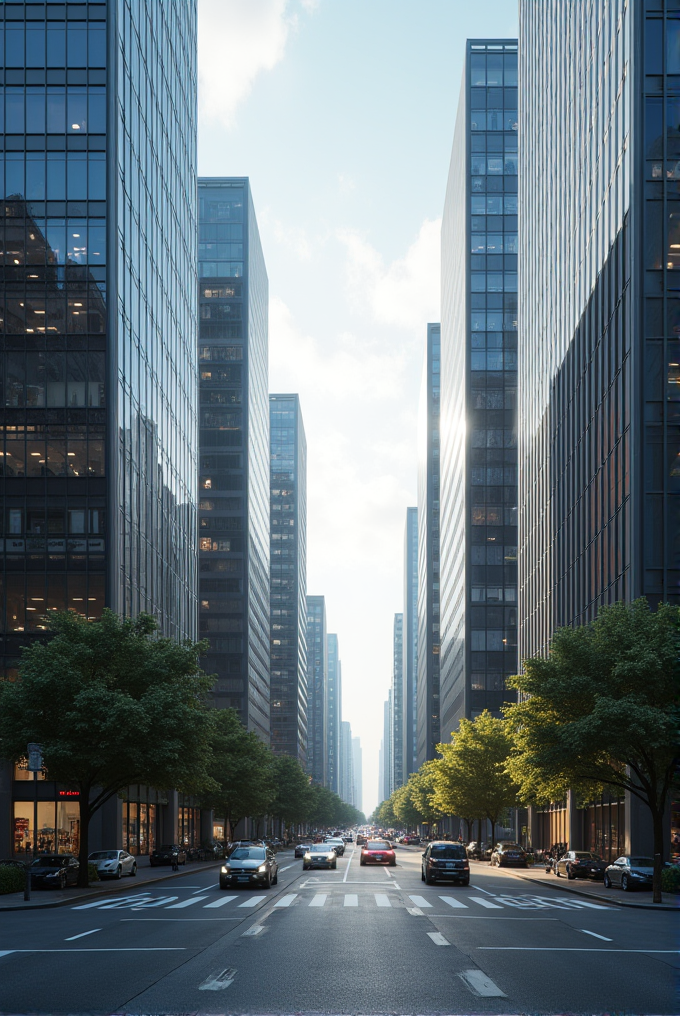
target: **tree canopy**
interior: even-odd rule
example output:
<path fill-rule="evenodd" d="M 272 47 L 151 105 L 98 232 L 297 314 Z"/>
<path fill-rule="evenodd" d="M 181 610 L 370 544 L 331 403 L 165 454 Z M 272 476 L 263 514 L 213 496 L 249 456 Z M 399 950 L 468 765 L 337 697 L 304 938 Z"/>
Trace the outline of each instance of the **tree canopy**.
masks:
<path fill-rule="evenodd" d="M 275 798 L 276 790 L 274 759 L 269 749 L 255 734 L 246 729 L 233 709 L 211 710 L 210 760 L 209 770 L 213 783 L 213 790 L 202 797 L 203 806 L 211 808 L 231 824 L 232 831 L 243 817 L 258 817 L 266 814 Z"/>

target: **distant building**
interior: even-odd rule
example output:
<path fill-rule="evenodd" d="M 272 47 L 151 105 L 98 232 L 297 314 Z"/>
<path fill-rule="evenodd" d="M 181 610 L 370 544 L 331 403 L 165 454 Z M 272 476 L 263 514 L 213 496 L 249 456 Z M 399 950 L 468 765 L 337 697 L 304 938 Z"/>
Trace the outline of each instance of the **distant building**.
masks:
<path fill-rule="evenodd" d="M 353 758 L 351 724 L 347 721 L 342 721 L 340 729 L 340 778 L 339 795 L 343 801 L 356 807 L 356 794 Z"/>
<path fill-rule="evenodd" d="M 404 784 L 411 774 L 416 771 L 417 741 L 417 671 L 418 649 L 418 509 L 410 506 L 407 510 L 404 538 L 404 575 L 402 697 L 402 776 Z"/>
<path fill-rule="evenodd" d="M 327 650 L 328 672 L 326 704 L 327 756 L 327 786 L 335 793 L 339 793 L 340 783 L 340 740 L 341 718 L 342 684 L 341 662 L 339 656 L 338 635 L 329 633 L 327 637 Z"/>
<path fill-rule="evenodd" d="M 362 749 L 359 737 L 352 737 L 352 750 L 355 794 L 354 805 L 359 811 L 363 811 L 363 780 L 362 757 Z"/>
<path fill-rule="evenodd" d="M 308 730 L 307 646 L 306 564 L 306 536 L 307 520 L 306 497 L 306 440 L 298 395 L 269 395 L 270 425 L 270 470 L 271 562 L 270 566 L 271 660 L 271 744 L 274 752 L 294 756 L 306 767 Z"/>
<path fill-rule="evenodd" d="M 389 774 L 386 784 L 389 788 L 385 797 L 389 797 L 393 790 L 401 786 L 404 782 L 403 752 L 404 748 L 404 686 L 403 613 L 394 614 L 393 631 L 393 662 L 392 685 L 389 695 L 390 711 L 390 729 L 389 736 L 386 740 L 389 752 Z"/>
<path fill-rule="evenodd" d="M 325 598 L 321 596 L 313 596 L 307 595 L 307 661 L 308 683 L 308 727 L 307 770 L 314 783 L 324 786 L 328 786 L 328 742 L 326 701 L 328 685 L 328 666 Z"/>

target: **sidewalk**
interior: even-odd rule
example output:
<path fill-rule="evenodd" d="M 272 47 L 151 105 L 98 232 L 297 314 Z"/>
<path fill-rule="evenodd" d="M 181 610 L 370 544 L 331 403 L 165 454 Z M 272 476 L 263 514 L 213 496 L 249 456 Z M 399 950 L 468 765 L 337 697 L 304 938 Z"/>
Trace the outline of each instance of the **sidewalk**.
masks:
<path fill-rule="evenodd" d="M 171 866 L 151 867 L 147 856 L 137 858 L 138 870 L 135 878 L 129 876 L 119 879 L 109 879 L 91 884 L 87 889 L 71 887 L 63 891 L 31 889 L 31 902 L 24 901 L 23 892 L 0 895 L 0 912 L 52 908 L 68 905 L 81 900 L 94 899 L 116 893 L 123 893 L 128 896 L 143 891 L 146 887 L 159 882 L 179 878 L 190 881 L 193 875 L 211 869 L 217 869 L 223 861 L 192 862 L 182 866 L 178 872 L 173 872 Z"/>
<path fill-rule="evenodd" d="M 662 904 L 653 904 L 651 891 L 636 890 L 632 892 L 627 892 L 615 887 L 605 891 L 602 882 L 584 879 L 570 880 L 545 872 L 545 865 L 536 865 L 527 869 L 491 867 L 487 862 L 472 861 L 473 868 L 488 875 L 512 876 L 525 881 L 564 892 L 569 892 L 603 902 L 636 909 L 665 910 L 680 910 L 680 897 L 674 894 L 662 893 Z"/>

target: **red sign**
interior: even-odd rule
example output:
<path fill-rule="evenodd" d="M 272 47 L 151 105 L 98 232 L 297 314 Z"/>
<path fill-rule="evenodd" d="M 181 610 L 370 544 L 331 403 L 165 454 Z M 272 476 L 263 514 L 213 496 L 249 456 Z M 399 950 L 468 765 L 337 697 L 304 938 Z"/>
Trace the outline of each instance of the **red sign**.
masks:
<path fill-rule="evenodd" d="M 79 791 L 75 790 L 60 790 L 58 793 L 60 797 L 79 797 Z"/>

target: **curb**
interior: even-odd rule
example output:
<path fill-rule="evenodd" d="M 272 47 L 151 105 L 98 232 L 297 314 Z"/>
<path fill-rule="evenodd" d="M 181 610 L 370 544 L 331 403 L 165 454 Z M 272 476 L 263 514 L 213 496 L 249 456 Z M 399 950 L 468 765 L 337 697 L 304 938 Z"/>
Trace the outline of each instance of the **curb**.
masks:
<path fill-rule="evenodd" d="M 106 897 L 122 892 L 127 892 L 129 888 L 129 882 L 126 885 L 107 890 L 96 890 L 83 895 L 53 902 L 40 903 L 25 902 L 21 905 L 15 906 L 0 906 L 0 912 L 7 912 L 51 909 L 71 905 L 80 901 L 91 900 L 101 897 Z M 183 871 L 144 880 L 143 883 L 133 883 L 133 885 L 152 884 L 182 877 L 187 878 L 187 873 Z M 201 871 L 220 866 L 222 861 L 204 864 L 200 869 L 191 869 Z"/>

